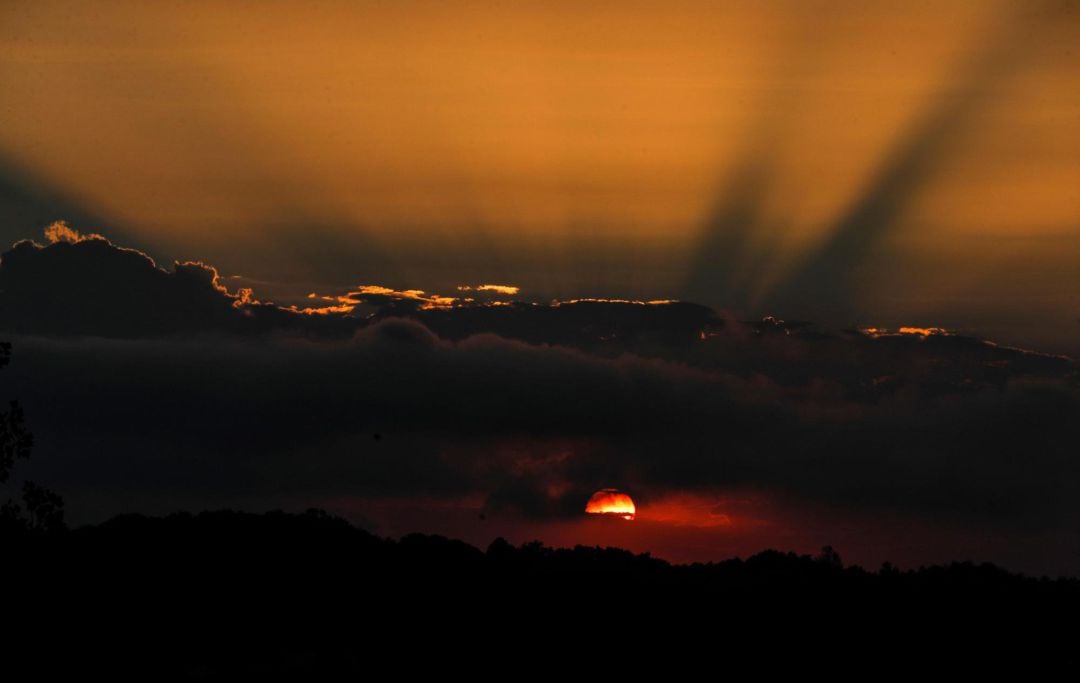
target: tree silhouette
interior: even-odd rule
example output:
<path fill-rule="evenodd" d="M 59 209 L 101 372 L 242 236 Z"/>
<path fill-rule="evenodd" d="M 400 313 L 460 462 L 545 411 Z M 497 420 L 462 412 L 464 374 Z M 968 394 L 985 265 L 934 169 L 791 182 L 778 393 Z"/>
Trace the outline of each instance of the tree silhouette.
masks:
<path fill-rule="evenodd" d="M 23 481 L 21 504 L 10 498 L 0 506 L 0 531 L 56 532 L 64 529 L 63 511 L 64 503 L 61 496 L 31 481 Z M 29 458 L 33 444 L 33 438 L 25 423 L 24 413 L 17 400 L 11 400 L 7 411 L 0 411 L 0 484 L 9 483 L 16 460 Z M 10 342 L 0 342 L 0 369 L 10 363 L 11 347 Z"/>
<path fill-rule="evenodd" d="M 12 400 L 7 411 L 0 412 L 0 484 L 7 482 L 16 459 L 29 457 L 33 442 L 32 436 L 25 426 L 23 412 L 17 401 Z M 10 342 L 0 342 L 0 369 L 10 363 L 11 347 Z"/>
<path fill-rule="evenodd" d="M 815 558 L 819 563 L 838 569 L 843 569 L 843 562 L 838 552 L 830 545 L 826 545 L 821 548 L 820 552 Z"/>

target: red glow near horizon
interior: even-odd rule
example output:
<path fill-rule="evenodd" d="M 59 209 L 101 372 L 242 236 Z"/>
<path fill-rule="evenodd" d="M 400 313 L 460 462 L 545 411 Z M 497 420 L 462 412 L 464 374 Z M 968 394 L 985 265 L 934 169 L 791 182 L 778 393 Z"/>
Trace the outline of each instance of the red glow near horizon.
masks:
<path fill-rule="evenodd" d="M 633 520 L 636 513 L 636 507 L 629 495 L 613 488 L 604 488 L 593 494 L 586 505 L 585 512 L 591 514 L 615 515 L 627 520 Z"/>

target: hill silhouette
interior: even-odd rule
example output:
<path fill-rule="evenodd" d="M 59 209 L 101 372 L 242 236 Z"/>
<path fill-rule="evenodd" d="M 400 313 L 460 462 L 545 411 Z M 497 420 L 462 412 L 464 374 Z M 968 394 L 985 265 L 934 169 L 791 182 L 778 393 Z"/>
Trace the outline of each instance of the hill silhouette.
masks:
<path fill-rule="evenodd" d="M 436 657 L 465 652 L 503 657 L 517 651 L 548 659 L 574 658 L 585 644 L 647 643 L 652 654 L 717 638 L 730 644 L 729 660 L 774 651 L 816 653 L 845 641 L 846 662 L 901 656 L 904 661 L 965 657 L 962 643 L 1010 642 L 1009 649 L 990 654 L 1020 657 L 1035 648 L 1044 661 L 1074 658 L 1072 617 L 1080 603 L 1080 580 L 1025 577 L 988 564 L 959 563 L 901 571 L 887 564 L 875 572 L 844 564 L 831 547 L 814 556 L 768 550 L 747 558 L 683 566 L 613 547 L 550 548 L 537 541 L 515 546 L 500 537 L 485 550 L 446 537 L 414 534 L 395 540 L 377 537 L 321 510 L 301 514 L 219 511 L 154 517 L 123 515 L 97 525 L 58 531 L 26 529 L 4 535 L 3 581 L 11 647 L 7 663 L 45 673 L 59 669 L 135 671 L 165 679 L 200 680 L 241 675 L 370 673 L 376 662 L 392 653 Z M 912 650 L 901 636 L 923 642 Z"/>

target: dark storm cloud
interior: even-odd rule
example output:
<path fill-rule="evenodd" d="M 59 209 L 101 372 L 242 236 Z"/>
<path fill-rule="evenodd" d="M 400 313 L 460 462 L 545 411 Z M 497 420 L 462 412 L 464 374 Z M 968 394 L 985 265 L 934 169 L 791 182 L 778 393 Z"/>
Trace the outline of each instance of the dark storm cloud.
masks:
<path fill-rule="evenodd" d="M 602 360 L 569 349 L 531 346 L 484 334 L 456 344 L 438 339 L 418 322 L 390 319 L 363 330 L 350 342 L 302 342 L 292 338 L 255 341 L 152 341 L 19 339 L 16 346 L 23 362 L 9 372 L 13 390 L 33 414 L 40 449 L 35 458 L 66 486 L 128 492 L 140 496 L 157 489 L 208 492 L 235 486 L 232 493 L 297 490 L 365 494 L 394 493 L 460 493 L 498 486 L 502 466 L 523 460 L 500 447 L 520 441 L 587 438 L 618 433 L 628 414 L 661 411 L 664 405 L 684 405 L 688 410 L 654 425 L 654 429 L 687 428 L 706 417 L 695 409 L 694 392 L 725 381 L 690 369 L 642 359 Z"/>
<path fill-rule="evenodd" d="M 388 318 L 338 343 L 291 338 L 171 340 L 54 340 L 19 337 L 5 389 L 22 400 L 38 440 L 30 472 L 90 511 L 248 504 L 256 508 L 303 500 L 365 496 L 481 496 L 493 512 L 510 508 L 541 516 L 572 514 L 592 488 L 615 484 L 647 496 L 691 490 L 757 489 L 782 498 L 858 510 L 880 510 L 1044 528 L 1080 523 L 1080 465 L 1075 456 L 1080 429 L 1080 406 L 1072 363 L 1039 357 L 1028 367 L 1022 353 L 1003 364 L 934 349 L 934 342 L 909 340 L 914 348 L 887 353 L 882 339 L 761 337 L 704 341 L 702 351 L 717 368 L 737 363 L 732 353 L 758 346 L 754 372 L 739 373 L 629 355 L 609 359 L 561 347 L 531 345 L 492 335 L 477 335 L 455 342 L 441 339 L 415 321 Z M 845 353 L 858 369 L 832 378 L 830 355 Z M 963 367 L 987 364 L 1006 375 L 969 376 Z M 894 375 L 876 375 L 887 358 Z"/>
<path fill-rule="evenodd" d="M 349 496 L 464 496 L 484 498 L 490 512 L 513 509 L 542 517 L 577 512 L 590 491 L 607 485 L 628 488 L 645 499 L 670 492 L 752 489 L 810 504 L 1049 529 L 1080 524 L 1080 403 L 1075 362 L 938 331 L 826 333 L 806 324 L 775 320 L 741 323 L 696 305 L 598 301 L 400 309 L 404 293 L 378 302 L 373 318 L 301 315 L 224 291 L 212 266 L 184 262 L 165 272 L 143 254 L 57 228 L 49 246 L 20 242 L 0 262 L 4 330 L 16 345 L 0 399 L 20 398 L 35 435 L 35 454 L 20 475 L 38 478 L 67 496 L 72 510 L 90 518 L 123 510 L 248 505 L 255 508 Z"/>

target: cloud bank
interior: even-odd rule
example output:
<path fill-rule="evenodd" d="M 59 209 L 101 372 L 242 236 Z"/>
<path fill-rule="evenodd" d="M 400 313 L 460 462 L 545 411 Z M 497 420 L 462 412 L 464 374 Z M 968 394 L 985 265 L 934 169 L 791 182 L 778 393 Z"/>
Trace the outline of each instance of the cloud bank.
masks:
<path fill-rule="evenodd" d="M 608 485 L 631 491 L 639 504 L 686 493 L 753 491 L 778 501 L 857 516 L 876 514 L 949 521 L 1028 533 L 1074 533 L 1080 526 L 1080 383 L 1074 361 L 932 329 L 821 331 L 808 324 L 767 319 L 744 324 L 690 303 L 587 302 L 400 309 L 392 296 L 369 317 L 300 315 L 223 289 L 212 266 L 182 262 L 165 272 L 140 252 L 122 249 L 100 238 L 66 235 L 47 247 L 23 241 L 4 255 L 0 270 L 4 334 L 15 343 L 1 398 L 20 398 L 37 441 L 27 472 L 69 497 L 69 510 L 90 519 L 122 510 L 231 505 L 265 509 L 294 502 L 351 498 L 474 499 L 484 514 L 556 519 L 577 515 L 592 492 Z"/>

